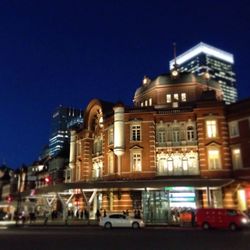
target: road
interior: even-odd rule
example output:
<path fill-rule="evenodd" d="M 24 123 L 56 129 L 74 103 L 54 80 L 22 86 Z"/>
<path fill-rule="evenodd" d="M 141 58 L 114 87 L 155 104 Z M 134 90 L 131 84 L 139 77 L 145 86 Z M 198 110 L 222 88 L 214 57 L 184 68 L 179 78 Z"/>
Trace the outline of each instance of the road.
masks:
<path fill-rule="evenodd" d="M 225 230 L 202 231 L 198 229 L 182 228 L 168 228 L 160 227 L 146 228 L 142 230 L 122 229 L 103 230 L 97 227 L 45 227 L 30 227 L 26 228 L 16 228 L 5 230 L 0 230 L 0 250 L 55 250 L 59 249 L 80 250 L 112 249 L 121 250 L 137 250 L 141 249 L 166 250 L 197 250 L 250 250 L 250 230 L 246 230 L 237 232 L 232 232 Z"/>

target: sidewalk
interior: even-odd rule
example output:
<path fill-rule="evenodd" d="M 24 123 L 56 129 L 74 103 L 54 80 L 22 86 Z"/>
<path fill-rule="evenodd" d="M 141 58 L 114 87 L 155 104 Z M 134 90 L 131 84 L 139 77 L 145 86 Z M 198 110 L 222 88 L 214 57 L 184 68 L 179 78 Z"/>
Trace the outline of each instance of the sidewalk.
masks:
<path fill-rule="evenodd" d="M 17 225 L 15 221 L 5 221 L 4 224 L 8 224 L 12 226 L 16 226 L 20 227 L 24 226 L 27 227 L 71 227 L 69 226 L 78 227 L 97 227 L 98 225 L 98 220 L 92 219 L 89 220 L 89 221 L 81 219 L 69 219 L 65 222 L 62 218 L 51 220 L 50 218 L 45 224 L 45 219 L 43 218 L 39 218 L 34 221 L 25 221 L 24 225 L 20 220 Z M 183 225 L 178 224 L 158 223 L 146 223 L 146 227 L 156 227 L 177 228 L 195 228 L 189 223 L 181 224 Z"/>
<path fill-rule="evenodd" d="M 87 220 L 68 220 L 67 223 L 61 219 L 53 220 L 49 220 L 45 225 L 44 220 L 39 219 L 34 222 L 28 223 L 30 222 L 26 222 L 24 225 L 24 226 L 33 227 L 39 226 L 40 227 L 44 226 L 45 227 L 72 227 L 78 226 L 76 227 L 98 227 L 98 221 L 96 220 L 89 220 L 89 224 Z M 147 222 L 146 227 L 157 227 L 176 228 L 195 228 L 190 225 L 192 224 L 180 225 L 175 224 L 159 223 L 148 223 Z"/>
<path fill-rule="evenodd" d="M 85 220 L 72 220 L 70 219 L 66 221 L 62 220 L 63 219 L 48 220 L 46 224 L 45 221 L 40 219 L 35 220 L 37 221 L 27 222 L 23 225 L 28 226 L 64 226 L 98 226 L 98 221 L 96 220 L 89 220 L 89 222 Z"/>

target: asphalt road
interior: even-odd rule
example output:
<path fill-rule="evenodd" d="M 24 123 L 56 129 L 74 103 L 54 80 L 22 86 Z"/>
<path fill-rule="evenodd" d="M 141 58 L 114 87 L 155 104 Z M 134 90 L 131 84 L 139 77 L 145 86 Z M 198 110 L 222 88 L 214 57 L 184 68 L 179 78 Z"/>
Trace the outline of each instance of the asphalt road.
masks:
<path fill-rule="evenodd" d="M 237 232 L 232 232 L 225 230 L 202 231 L 198 229 L 180 228 L 165 228 L 161 227 L 147 228 L 142 230 L 122 229 L 103 230 L 97 227 L 73 227 L 69 228 L 61 227 L 56 228 L 54 227 L 36 227 L 34 228 L 31 227 L 27 228 L 16 228 L 8 230 L 0 230 L 0 250 L 61 250 L 65 249 L 74 250 L 104 249 L 129 250 L 138 249 L 171 250 L 171 249 L 178 250 L 225 250 L 250 250 L 250 230 L 246 230 Z"/>

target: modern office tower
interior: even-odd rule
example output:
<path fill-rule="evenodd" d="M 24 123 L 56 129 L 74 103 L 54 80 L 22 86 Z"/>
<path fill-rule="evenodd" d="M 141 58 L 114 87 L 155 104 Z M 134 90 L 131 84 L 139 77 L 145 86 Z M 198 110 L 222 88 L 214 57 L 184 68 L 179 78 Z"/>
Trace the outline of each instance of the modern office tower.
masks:
<path fill-rule="evenodd" d="M 170 61 L 170 69 L 173 69 L 175 62 L 181 71 L 188 71 L 200 76 L 208 72 L 211 78 L 219 83 L 221 87 L 223 94 L 223 99 L 227 105 L 228 104 L 236 102 L 238 98 L 236 82 L 235 75 L 233 68 L 234 62 L 234 58 L 232 54 L 219 49 L 204 43 L 200 41 L 200 43 L 187 51 L 178 56 L 174 59 Z"/>
<path fill-rule="evenodd" d="M 52 122 L 51 135 L 49 141 L 49 153 L 51 157 L 55 156 L 64 149 L 69 147 L 70 128 L 74 125 L 77 124 L 79 125 L 83 123 L 83 119 L 81 110 L 77 109 L 64 107 L 60 105 L 53 114 L 52 118 Z"/>

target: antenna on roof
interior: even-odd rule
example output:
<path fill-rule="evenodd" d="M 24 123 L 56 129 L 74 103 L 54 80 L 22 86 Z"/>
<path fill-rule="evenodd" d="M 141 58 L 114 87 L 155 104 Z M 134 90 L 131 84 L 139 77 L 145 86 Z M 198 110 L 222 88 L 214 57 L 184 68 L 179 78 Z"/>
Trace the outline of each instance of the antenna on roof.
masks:
<path fill-rule="evenodd" d="M 173 77 L 177 77 L 178 73 L 178 69 L 176 59 L 176 44 L 174 41 L 173 46 L 174 60 L 173 68 L 172 71 L 172 75 Z"/>
<path fill-rule="evenodd" d="M 174 41 L 173 45 L 173 49 L 174 61 L 174 66 L 175 68 L 177 64 L 176 61 L 176 44 Z"/>

